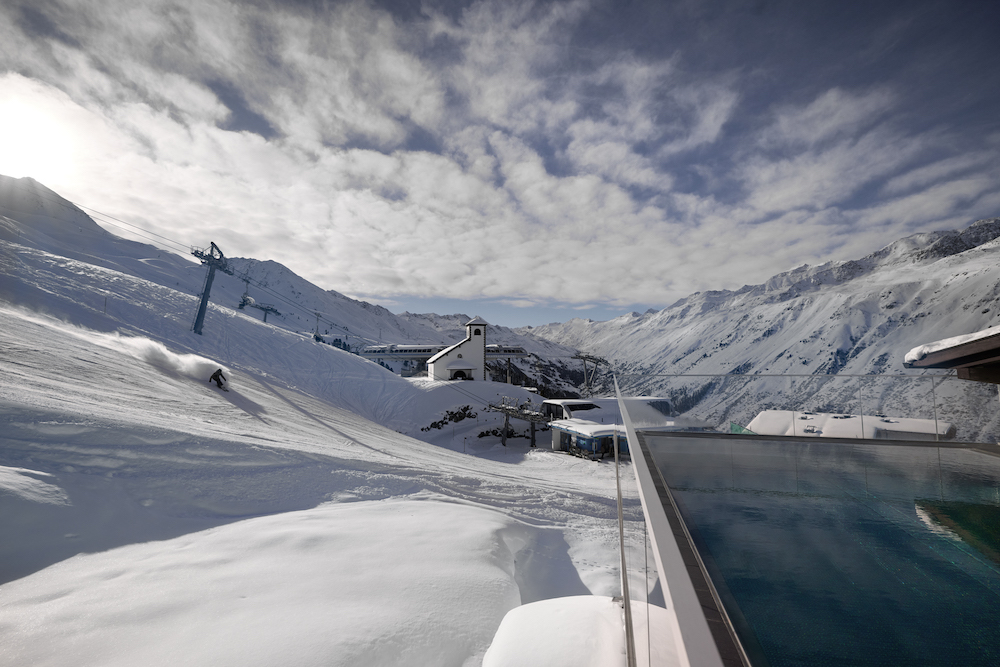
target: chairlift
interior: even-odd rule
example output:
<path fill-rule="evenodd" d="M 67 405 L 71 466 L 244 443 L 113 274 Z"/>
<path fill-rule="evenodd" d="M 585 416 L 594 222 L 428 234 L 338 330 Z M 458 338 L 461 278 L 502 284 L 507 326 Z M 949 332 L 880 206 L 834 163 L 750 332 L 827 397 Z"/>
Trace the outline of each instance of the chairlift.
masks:
<path fill-rule="evenodd" d="M 248 307 L 254 308 L 260 310 L 264 313 L 263 320 L 266 324 L 268 313 L 273 313 L 280 316 L 281 314 L 275 307 L 269 304 L 259 304 L 248 294 L 249 286 L 249 277 L 247 276 L 243 278 L 245 285 L 245 290 L 237 307 L 242 310 Z"/>

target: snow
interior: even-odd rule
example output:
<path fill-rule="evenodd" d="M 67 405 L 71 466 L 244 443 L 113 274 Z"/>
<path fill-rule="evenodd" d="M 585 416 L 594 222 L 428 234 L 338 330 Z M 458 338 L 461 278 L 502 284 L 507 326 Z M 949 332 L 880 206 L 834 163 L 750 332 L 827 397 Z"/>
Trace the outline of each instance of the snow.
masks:
<path fill-rule="evenodd" d="M 512 438 L 505 449 L 496 437 L 479 435 L 503 423 L 485 404 L 507 396 L 518 402 L 538 398 L 522 388 L 490 382 L 442 382 L 403 379 L 356 355 L 313 341 L 311 335 L 218 304 L 214 290 L 202 337 L 189 331 L 198 298 L 178 283 L 197 284 L 201 267 L 87 228 L 87 219 L 38 215 L 20 221 L 6 206 L 0 246 L 0 535 L 0 665 L 480 665 L 505 615 L 520 605 L 564 597 L 591 596 L 603 600 L 619 593 L 614 467 L 528 446 L 525 438 Z M 220 392 L 207 379 L 220 366 L 229 379 L 230 392 Z M 340 324 L 352 330 L 369 322 L 345 307 Z M 626 516 L 631 525 L 642 519 L 634 493 L 627 499 Z M 448 416 L 468 404 L 476 416 L 448 422 Z M 581 664 L 592 658 L 584 646 L 574 648 Z M 85 244 L 63 237 L 90 233 Z"/>
<path fill-rule="evenodd" d="M 544 665 L 548 667 L 599 667 L 605 665 L 625 664 L 625 650 L 622 604 L 606 597 L 592 596 L 579 596 L 546 600 L 518 607 L 507 614 L 496 634 L 496 641 L 484 658 L 482 667 L 523 667 L 527 665 Z M 639 641 L 638 663 L 672 667 L 680 664 L 667 633 L 650 634 L 648 645 Z M 666 625 L 665 609 L 633 602 L 634 622 L 646 620 L 641 609 L 649 609 L 655 617 L 651 622 Z"/>
<path fill-rule="evenodd" d="M 0 381 L 3 456 L 0 477 L 0 528 L 7 537 L 0 548 L 1 664 L 76 664 L 164 664 L 177 659 L 179 641 L 190 664 L 273 664 L 278 653 L 296 664 L 477 664 L 505 612 L 523 602 L 545 597 L 616 592 L 612 468 L 528 448 L 514 439 L 508 448 L 476 438 L 468 455 L 409 438 L 268 376 L 193 354 L 176 354 L 150 340 L 91 332 L 17 310 L 4 309 L 0 342 L 5 373 Z M 380 399 L 405 413 L 406 402 L 449 404 L 500 391 L 495 383 L 461 383 L 462 395 L 426 383 L 405 383 Z M 218 365 L 230 368 L 231 392 L 222 394 L 207 383 L 207 374 Z M 313 353 L 341 355 L 359 366 L 369 362 L 314 344 Z M 357 375 L 339 384 L 347 394 L 357 387 Z M 208 370 L 201 378 L 187 373 L 200 366 Z"/>
<path fill-rule="evenodd" d="M 936 428 L 939 437 L 946 438 L 953 436 L 952 424 L 931 419 L 900 417 L 890 417 L 882 415 L 862 415 L 798 412 L 783 410 L 766 410 L 758 414 L 746 427 L 755 434 L 806 437 L 853 438 L 869 438 L 914 437 L 918 434 L 934 436 Z"/>
<path fill-rule="evenodd" d="M 905 356 L 904 361 L 908 364 L 919 361 L 931 354 L 937 352 L 978 340 L 1000 335 L 1000 326 L 993 326 L 981 331 L 950 337 L 930 343 L 917 346 L 908 351 Z"/>
<path fill-rule="evenodd" d="M 730 421 L 745 423 L 766 408 L 857 412 L 858 381 L 846 379 L 827 382 L 768 380 L 765 375 L 814 375 L 825 378 L 847 375 L 920 376 L 904 367 L 906 352 L 923 343 L 998 329 L 1000 284 L 1000 219 L 994 218 L 961 230 L 908 237 L 862 259 L 800 268 L 778 275 L 765 283 L 736 290 L 696 293 L 659 311 L 594 323 L 581 319 L 531 328 L 529 333 L 610 360 L 623 393 L 657 395 L 680 407 L 679 413 L 726 430 Z M 1000 416 L 995 412 L 996 390 L 981 394 L 956 382 L 937 386 L 942 418 L 955 424 L 961 441 L 990 442 L 1000 439 Z M 866 409 L 881 413 L 925 418 L 931 415 L 927 383 L 902 379 L 897 383 L 864 381 Z M 594 392 L 613 392 L 610 373 L 600 372 L 594 384 Z M 875 406 L 870 391 L 879 391 Z"/>
<path fill-rule="evenodd" d="M 0 490 L 18 497 L 22 500 L 33 503 L 63 505 L 68 504 L 69 500 L 65 493 L 57 486 L 45 481 L 53 475 L 22 468 L 0 467 Z"/>
<path fill-rule="evenodd" d="M 511 576 L 514 557 L 498 537 L 510 521 L 498 512 L 428 498 L 420 500 L 388 500 L 374 503 L 326 504 L 313 509 L 251 519 L 165 541 L 135 544 L 96 554 L 79 555 L 2 588 L 3 605 L 0 614 L 5 631 L 3 663 L 13 665 L 99 664 L 104 665 L 318 665 L 461 664 L 488 644 L 505 610 L 519 604 L 519 589 Z"/>
<path fill-rule="evenodd" d="M 609 436 L 613 435 L 617 432 L 621 437 L 625 437 L 625 429 L 623 425 L 597 423 L 583 419 L 571 418 L 572 419 L 555 420 L 550 422 L 550 426 L 559 428 L 564 431 L 592 438 L 594 437 Z"/>

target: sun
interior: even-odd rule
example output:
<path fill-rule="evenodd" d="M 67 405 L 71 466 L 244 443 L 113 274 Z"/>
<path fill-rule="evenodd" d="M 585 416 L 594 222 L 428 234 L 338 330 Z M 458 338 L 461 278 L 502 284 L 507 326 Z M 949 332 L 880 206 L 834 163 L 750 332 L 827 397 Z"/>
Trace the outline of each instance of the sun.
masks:
<path fill-rule="evenodd" d="M 76 142 L 72 133 L 53 111 L 47 100 L 39 100 L 39 105 L 15 98 L 6 98 L 0 94 L 0 174 L 18 178 L 27 176 L 51 187 L 64 182 L 74 170 Z"/>

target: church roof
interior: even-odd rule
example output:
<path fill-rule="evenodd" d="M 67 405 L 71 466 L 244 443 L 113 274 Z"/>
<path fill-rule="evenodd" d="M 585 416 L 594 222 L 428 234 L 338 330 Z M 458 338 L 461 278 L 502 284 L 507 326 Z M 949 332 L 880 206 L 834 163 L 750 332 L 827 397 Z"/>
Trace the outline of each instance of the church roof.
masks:
<path fill-rule="evenodd" d="M 476 325 L 481 325 L 485 326 L 489 324 L 485 320 L 478 316 L 469 321 L 465 326 Z"/>

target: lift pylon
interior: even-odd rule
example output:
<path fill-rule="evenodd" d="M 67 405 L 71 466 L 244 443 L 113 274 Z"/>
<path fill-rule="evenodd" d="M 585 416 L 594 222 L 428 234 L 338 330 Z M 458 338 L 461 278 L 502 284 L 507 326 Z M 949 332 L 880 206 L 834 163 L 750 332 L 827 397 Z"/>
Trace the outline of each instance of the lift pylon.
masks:
<path fill-rule="evenodd" d="M 193 332 L 201 336 L 211 288 L 216 268 L 232 276 L 234 272 L 228 265 L 223 253 L 214 242 L 210 242 L 210 247 L 205 250 L 192 248 L 191 254 L 199 258 L 203 265 L 207 265 L 207 272 L 199 306 L 193 326 Z"/>
<path fill-rule="evenodd" d="M 585 392 L 588 397 L 591 395 L 591 387 L 596 377 L 597 370 L 599 364 L 603 364 L 609 366 L 608 362 L 604 358 L 581 353 L 573 356 L 572 358 L 582 360 L 584 369 Z M 588 374 L 588 361 L 594 364 L 592 371 Z"/>

